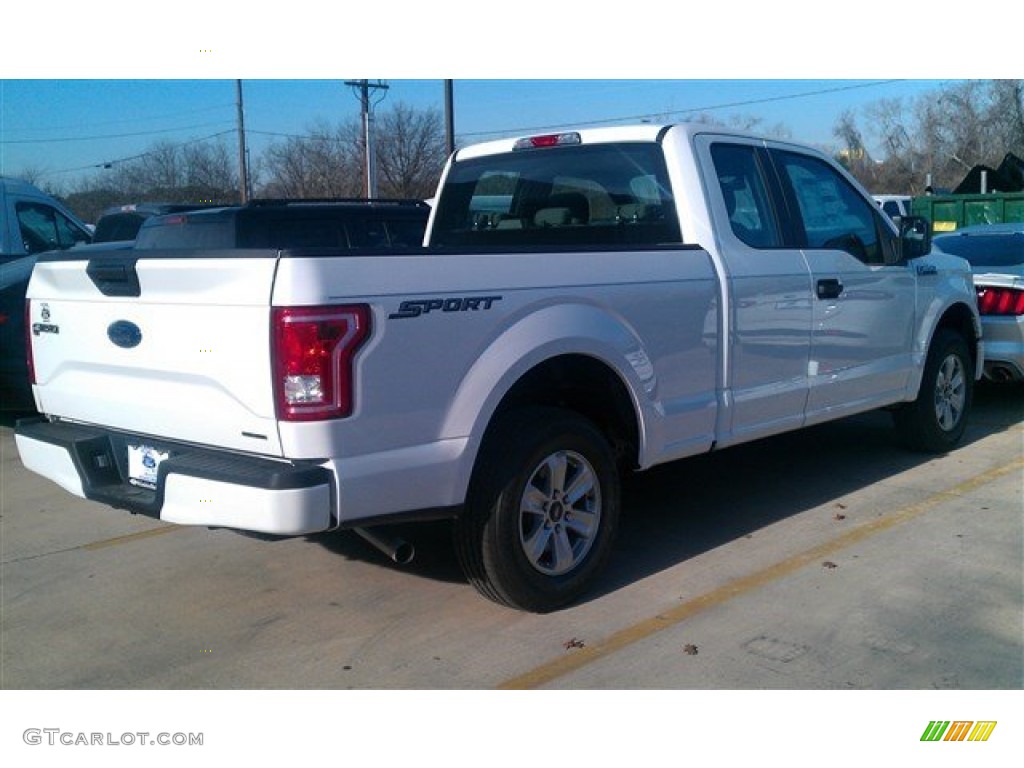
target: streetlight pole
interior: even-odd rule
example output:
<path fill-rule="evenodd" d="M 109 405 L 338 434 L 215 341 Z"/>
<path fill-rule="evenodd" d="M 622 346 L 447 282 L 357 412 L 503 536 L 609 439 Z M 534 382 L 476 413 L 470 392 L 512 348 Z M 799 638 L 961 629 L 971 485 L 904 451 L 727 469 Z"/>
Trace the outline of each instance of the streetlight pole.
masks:
<path fill-rule="evenodd" d="M 378 80 L 375 84 L 371 84 L 367 79 L 359 80 L 345 81 L 346 85 L 358 90 L 361 106 L 365 148 L 366 176 L 366 199 L 376 198 L 377 194 L 376 162 L 373 141 L 373 119 L 370 101 L 370 90 L 386 90 L 390 87 Z"/>
<path fill-rule="evenodd" d="M 249 185 L 247 164 L 242 91 L 242 82 L 239 78 L 236 82 L 236 94 L 238 134 L 240 201 L 243 205 L 249 201 Z"/>
<path fill-rule="evenodd" d="M 446 137 L 446 144 L 447 154 L 451 155 L 455 149 L 454 126 L 453 87 L 453 80 L 448 79 L 444 81 L 445 87 L 445 115 Z"/>

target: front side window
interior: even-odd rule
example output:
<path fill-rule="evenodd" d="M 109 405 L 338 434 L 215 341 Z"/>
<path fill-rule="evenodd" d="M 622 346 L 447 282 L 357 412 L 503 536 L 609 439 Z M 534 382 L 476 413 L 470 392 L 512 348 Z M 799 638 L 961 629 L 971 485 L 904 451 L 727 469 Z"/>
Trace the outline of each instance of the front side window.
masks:
<path fill-rule="evenodd" d="M 884 248 L 878 227 L 877 206 L 868 202 L 834 169 L 819 159 L 790 152 L 775 152 L 775 160 L 780 166 L 780 174 L 796 202 L 806 247 L 812 249 L 830 249 L 846 251 L 861 261 L 870 264 L 884 264 Z"/>
<path fill-rule="evenodd" d="M 764 180 L 754 147 L 742 145 L 715 144 L 711 151 L 716 173 L 727 211 L 731 228 L 736 237 L 749 246 L 756 248 L 779 247 L 781 243 L 778 226 L 773 214 Z"/>
<path fill-rule="evenodd" d="M 90 236 L 60 212 L 49 206 L 37 203 L 19 203 L 16 207 L 16 211 L 22 238 L 27 252 L 33 254 L 48 250 L 68 249 L 79 242 L 89 242 Z"/>
<path fill-rule="evenodd" d="M 431 238 L 432 246 L 636 245 L 680 243 L 681 237 L 660 146 L 648 143 L 627 143 L 533 149 L 459 161 L 451 169 L 442 192 Z"/>

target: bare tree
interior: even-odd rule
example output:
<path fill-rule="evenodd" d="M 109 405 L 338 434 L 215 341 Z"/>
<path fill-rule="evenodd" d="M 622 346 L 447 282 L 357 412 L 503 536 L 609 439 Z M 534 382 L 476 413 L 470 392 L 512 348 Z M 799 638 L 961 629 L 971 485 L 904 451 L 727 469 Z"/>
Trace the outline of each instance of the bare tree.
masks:
<path fill-rule="evenodd" d="M 363 181 L 358 124 L 351 123 L 332 128 L 322 121 L 309 128 L 306 136 L 290 138 L 283 142 L 271 145 L 265 152 L 262 167 L 270 180 L 259 191 L 263 197 L 303 198 L 326 197 L 358 197 L 362 189 Z"/>
<path fill-rule="evenodd" d="M 222 143 L 211 144 L 200 143 L 183 146 L 181 153 L 181 162 L 185 188 L 215 191 L 219 192 L 229 189 L 238 189 L 237 157 Z"/>
<path fill-rule="evenodd" d="M 953 188 L 976 165 L 998 166 L 1006 153 L 1024 154 L 1024 101 L 1021 80 L 997 80 L 993 81 L 968 81 L 923 94 L 914 101 L 882 100 L 869 105 L 863 110 L 871 130 L 862 143 L 869 141 L 878 148 L 879 156 L 870 166 L 850 167 L 851 171 L 873 191 L 921 194 L 929 177 L 934 188 Z M 854 131 L 859 135 L 857 117 L 852 111 L 841 115 L 833 133 L 845 145 Z"/>
<path fill-rule="evenodd" d="M 768 127 L 762 127 L 763 119 L 753 115 L 742 113 L 732 113 L 725 117 L 713 116 L 705 112 L 701 112 L 686 116 L 686 121 L 706 125 L 718 125 L 727 127 L 734 130 L 756 133 L 765 136 L 780 139 L 788 139 L 792 137 L 792 132 L 788 125 L 780 122 Z M 670 115 L 665 115 L 660 118 L 665 123 L 672 122 Z"/>
<path fill-rule="evenodd" d="M 11 176 L 13 177 L 22 180 L 38 187 L 43 188 L 46 183 L 44 180 L 48 173 L 46 169 L 40 166 L 32 165 L 30 166 L 24 166 L 18 171 Z"/>
<path fill-rule="evenodd" d="M 297 198 L 324 197 L 362 197 L 365 189 L 365 145 L 360 119 L 354 119 L 334 127 L 321 122 L 311 126 L 305 136 L 291 138 L 273 145 L 265 152 L 261 167 L 268 179 L 260 191 L 262 196 Z M 381 195 L 388 197 L 426 198 L 434 192 L 446 155 L 441 116 L 436 110 L 419 111 L 400 103 L 375 120 L 376 157 L 381 179 Z"/>
<path fill-rule="evenodd" d="M 839 148 L 835 154 L 836 158 L 846 169 L 866 186 L 870 188 L 878 184 L 878 164 L 867 147 L 862 133 L 858 125 L 855 113 L 851 110 L 845 110 L 838 119 L 833 129 L 833 135 L 839 143 Z"/>
<path fill-rule="evenodd" d="M 399 102 L 378 121 L 378 133 L 377 160 L 382 178 L 381 191 L 387 196 L 410 198 L 426 198 L 434 194 L 447 154 L 442 118 L 438 110 L 417 111 Z"/>
<path fill-rule="evenodd" d="M 127 202 L 149 201 L 192 202 L 233 202 L 237 200 L 238 178 L 232 155 L 223 143 L 200 142 L 182 145 L 169 142 L 159 142 L 137 158 L 117 165 L 110 173 L 103 177 L 103 186 L 118 191 Z"/>
<path fill-rule="evenodd" d="M 1024 157 L 1024 80 L 995 80 L 990 83 L 990 105 L 987 118 L 993 128 L 1004 140 L 1009 147 L 1007 151 L 1012 152 L 1020 157 Z"/>

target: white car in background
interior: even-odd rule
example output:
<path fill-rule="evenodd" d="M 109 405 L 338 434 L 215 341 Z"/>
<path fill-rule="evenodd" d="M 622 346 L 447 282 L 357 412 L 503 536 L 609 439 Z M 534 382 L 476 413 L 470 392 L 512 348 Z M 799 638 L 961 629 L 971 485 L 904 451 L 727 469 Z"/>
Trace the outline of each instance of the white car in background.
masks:
<path fill-rule="evenodd" d="M 985 377 L 994 381 L 1024 381 L 1024 222 L 967 226 L 952 233 L 936 236 L 933 240 L 933 250 L 964 258 L 971 264 L 981 317 L 985 344 Z"/>
<path fill-rule="evenodd" d="M 911 209 L 912 197 L 905 195 L 874 195 L 873 197 L 883 211 L 892 219 L 897 220 L 902 217 L 911 215 Z"/>

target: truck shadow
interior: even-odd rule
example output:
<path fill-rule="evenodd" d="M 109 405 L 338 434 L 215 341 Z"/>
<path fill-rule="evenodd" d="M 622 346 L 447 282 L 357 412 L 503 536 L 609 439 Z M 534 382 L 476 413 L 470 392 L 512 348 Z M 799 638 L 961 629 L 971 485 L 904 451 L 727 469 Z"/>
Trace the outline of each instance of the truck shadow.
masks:
<path fill-rule="evenodd" d="M 620 529 L 610 565 L 583 602 L 590 601 L 728 543 L 749 536 L 778 521 L 833 502 L 838 510 L 844 496 L 933 460 L 933 456 L 907 451 L 897 442 L 889 413 L 873 412 L 709 454 L 689 458 L 631 476 L 624 483 Z M 410 575 L 449 582 L 464 582 L 451 540 L 449 522 L 389 526 L 383 530 L 415 545 L 415 560 L 404 566 L 393 563 L 352 531 L 311 537 L 336 554 L 400 569 Z M 976 390 L 975 405 L 962 447 L 1024 422 L 1024 386 L 982 384 Z"/>
<path fill-rule="evenodd" d="M 589 599 L 593 599 L 730 542 L 750 536 L 776 522 L 822 506 L 829 508 L 829 516 L 843 512 L 844 496 L 932 461 L 935 457 L 906 450 L 898 442 L 888 412 L 873 412 L 658 467 L 630 478 L 624 490 L 622 523 L 613 563 Z M 1024 389 L 1018 385 L 980 385 L 976 392 L 976 402 L 961 449 L 990 435 L 1001 432 L 1024 421 Z"/>

